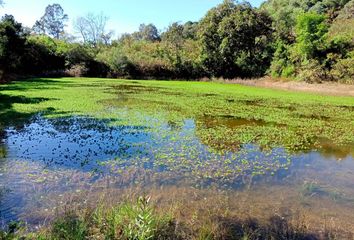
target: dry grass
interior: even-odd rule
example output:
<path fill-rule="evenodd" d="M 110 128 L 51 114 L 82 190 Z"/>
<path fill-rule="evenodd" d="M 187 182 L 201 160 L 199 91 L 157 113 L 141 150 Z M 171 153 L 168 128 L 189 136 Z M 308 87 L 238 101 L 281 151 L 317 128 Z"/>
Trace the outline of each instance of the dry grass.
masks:
<path fill-rule="evenodd" d="M 261 87 L 273 89 L 278 89 L 282 90 L 295 91 L 316 93 L 325 95 L 342 96 L 349 96 L 354 97 L 354 85 L 348 84 L 344 84 L 332 82 L 314 83 L 308 83 L 300 81 L 292 81 L 284 79 L 276 79 L 268 77 L 257 79 L 237 79 L 225 80 L 221 79 L 215 80 L 212 81 L 223 82 L 233 84 L 238 84 L 250 86 Z"/>

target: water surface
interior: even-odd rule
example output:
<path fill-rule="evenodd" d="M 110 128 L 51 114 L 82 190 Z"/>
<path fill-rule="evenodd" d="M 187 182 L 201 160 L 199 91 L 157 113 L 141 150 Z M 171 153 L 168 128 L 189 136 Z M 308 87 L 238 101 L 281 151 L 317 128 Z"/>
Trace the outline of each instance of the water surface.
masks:
<path fill-rule="evenodd" d="M 325 222 L 330 218 L 343 227 L 354 225 L 354 145 L 338 144 L 326 139 L 317 139 L 317 143 L 305 149 L 290 149 L 280 144 L 270 146 L 265 142 L 250 139 L 246 144 L 231 136 L 239 129 L 266 128 L 271 127 L 289 132 L 289 124 L 254 118 L 245 118 L 206 112 L 202 115 L 183 114 L 180 108 L 162 100 L 143 101 L 133 95 L 138 91 L 147 92 L 162 91 L 158 88 L 146 88 L 138 86 L 121 86 L 114 89 L 125 92 L 115 98 L 101 101 L 97 104 L 104 104 L 106 112 L 116 114 L 117 118 L 97 118 L 90 116 L 72 114 L 64 117 L 49 117 L 42 113 L 29 116 L 21 123 L 7 123 L 0 137 L 0 220 L 4 224 L 14 220 L 23 220 L 32 225 L 45 224 L 48 216 L 55 214 L 57 206 L 68 204 L 63 200 L 70 196 L 79 195 L 84 192 L 99 195 L 113 190 L 116 194 L 138 186 L 167 198 L 193 198 L 194 194 L 201 194 L 212 201 L 225 194 L 231 198 L 228 204 L 241 204 L 237 199 L 243 199 L 245 203 L 253 202 L 252 207 L 265 211 L 275 204 L 280 208 L 297 210 L 309 213 L 312 221 Z M 255 108 L 263 105 L 261 100 L 253 101 L 245 100 L 246 106 Z M 324 117 L 312 116 L 313 121 L 329 121 Z M 187 196 L 181 194 L 174 194 L 170 191 L 181 192 L 195 191 Z M 227 98 L 227 104 L 238 104 L 234 99 Z M 206 98 L 218 96 L 214 94 L 200 97 Z M 144 109 L 144 104 L 155 107 Z M 135 111 L 136 104 L 140 106 L 139 111 Z M 166 115 L 178 116 L 167 119 Z M 161 94 L 172 95 L 169 91 Z"/>

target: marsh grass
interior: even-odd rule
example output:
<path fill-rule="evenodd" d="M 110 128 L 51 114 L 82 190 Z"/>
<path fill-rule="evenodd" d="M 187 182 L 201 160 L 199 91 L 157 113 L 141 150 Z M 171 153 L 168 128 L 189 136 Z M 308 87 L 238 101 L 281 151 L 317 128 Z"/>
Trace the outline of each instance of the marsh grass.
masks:
<path fill-rule="evenodd" d="M 265 221 L 250 217 L 243 218 L 220 216 L 212 214 L 201 219 L 196 215 L 186 220 L 182 221 L 171 212 L 164 210 L 159 210 L 157 206 L 150 203 L 150 197 L 143 196 L 134 201 L 127 201 L 110 208 L 108 208 L 102 203 L 93 209 L 87 209 L 81 213 L 69 210 L 62 215 L 56 217 L 50 225 L 39 231 L 30 233 L 22 225 L 14 223 L 5 231 L 0 233 L 0 239 L 6 240 L 23 239 L 74 240 L 97 239 L 111 239 L 142 240 L 156 239 L 160 240 L 179 239 L 207 240 L 238 239 L 248 240 L 285 239 L 290 240 L 325 239 L 330 239 L 334 235 L 328 231 L 321 234 L 311 232 L 301 218 L 295 221 L 278 215 L 274 215 Z"/>

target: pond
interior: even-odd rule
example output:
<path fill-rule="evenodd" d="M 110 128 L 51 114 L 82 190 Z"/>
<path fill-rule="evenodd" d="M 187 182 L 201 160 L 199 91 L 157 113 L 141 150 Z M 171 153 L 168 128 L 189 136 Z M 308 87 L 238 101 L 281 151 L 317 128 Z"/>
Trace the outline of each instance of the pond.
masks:
<path fill-rule="evenodd" d="M 120 85 L 104 90 L 115 93 L 116 97 L 96 101 L 103 106 L 100 111 L 111 114 L 104 118 L 86 114 L 71 114 L 63 116 L 50 116 L 42 111 L 27 117 L 20 123 L 8 123 L 4 126 L 0 146 L 0 218 L 3 225 L 14 220 L 22 220 L 33 226 L 42 225 L 62 206 L 85 199 L 75 200 L 83 196 L 94 199 L 108 192 L 113 196 L 125 193 L 137 188 L 167 201 L 172 199 L 190 202 L 209 200 L 218 206 L 220 199 L 229 199 L 223 206 L 239 212 L 241 208 L 263 213 L 274 211 L 305 213 L 313 224 L 334 224 L 350 232 L 354 224 L 354 144 L 337 144 L 325 137 L 302 142 L 303 149 L 280 135 L 269 137 L 272 131 L 290 132 L 294 127 L 285 121 L 270 120 L 266 118 L 249 118 L 242 114 L 231 114 L 234 110 L 223 113 L 202 109 L 196 115 L 184 110 L 182 105 L 175 105 L 168 102 L 169 97 L 182 98 L 182 92 L 172 92 L 157 86 L 148 88 L 133 83 Z M 228 96 L 224 104 L 250 110 L 262 107 L 265 102 L 260 99 L 239 101 Z M 288 114 L 296 115 L 301 120 L 309 118 L 305 111 L 298 115 L 293 108 L 285 108 Z M 312 122 L 327 122 L 328 118 L 317 118 L 316 110 Z M 214 94 L 197 96 L 203 99 L 218 98 Z M 161 96 L 146 98 L 152 92 L 158 92 Z M 280 111 L 276 117 L 280 118 L 285 114 Z M 279 109 L 273 102 L 274 112 Z M 255 128 L 258 134 L 252 134 Z"/>

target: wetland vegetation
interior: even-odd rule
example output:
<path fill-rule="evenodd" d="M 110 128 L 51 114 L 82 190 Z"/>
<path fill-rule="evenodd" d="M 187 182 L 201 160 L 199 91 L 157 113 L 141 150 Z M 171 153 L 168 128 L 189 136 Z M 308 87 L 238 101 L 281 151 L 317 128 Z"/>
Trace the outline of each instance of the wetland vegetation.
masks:
<path fill-rule="evenodd" d="M 10 240 L 15 227 L 18 236 L 35 230 L 34 238 L 62 239 L 109 238 L 150 239 L 146 234 L 155 239 L 203 239 L 326 239 L 353 236 L 354 191 L 351 187 L 354 151 L 354 102 L 352 97 L 338 97 L 217 83 L 168 81 L 146 81 L 84 78 L 34 78 L 1 86 L 1 130 L 2 134 L 1 153 L 1 217 L 4 224 L 22 220 L 25 225 L 11 225 L 5 234 Z M 138 196 L 151 196 L 149 205 L 142 203 L 148 199 Z M 147 215 L 145 221 L 136 211 L 142 211 Z"/>
<path fill-rule="evenodd" d="M 14 16 L 21 7 L 31 14 L 39 2 L 33 0 L 23 1 L 15 8 L 16 1 L 0 1 L 0 81 L 0 240 L 30 239 L 47 240 L 123 239 L 132 240 L 166 239 L 195 240 L 221 240 L 225 239 L 264 240 L 354 239 L 354 100 L 353 96 L 354 62 L 354 0 L 267 0 L 256 7 L 247 2 L 225 0 L 199 17 L 197 22 L 174 22 L 160 32 L 154 24 L 141 24 L 138 31 L 114 36 L 114 32 L 107 29 L 109 18 L 103 14 L 90 13 L 75 18 L 67 32 L 69 18 L 61 4 L 50 4 L 31 28 L 16 21 Z M 157 1 L 142 1 L 129 13 L 137 19 L 145 4 L 156 7 L 153 12 L 165 11 L 167 5 L 180 4 L 192 11 L 194 5 L 189 2 L 175 1 L 165 5 Z M 260 78 L 273 83 L 278 79 L 283 90 L 256 87 Z M 286 90 L 290 82 L 308 90 L 318 88 L 316 94 Z M 80 1 L 58 1 L 72 7 L 69 13 L 81 13 Z M 108 7 L 118 17 L 117 1 L 99 2 L 100 7 Z M 95 1 L 85 1 L 84 6 L 95 6 Z M 195 11 L 211 1 L 201 1 Z M 127 1 L 118 8 L 127 7 L 132 1 Z M 333 91 L 326 88 L 337 86 Z M 329 97 L 324 92 L 335 94 Z"/>

